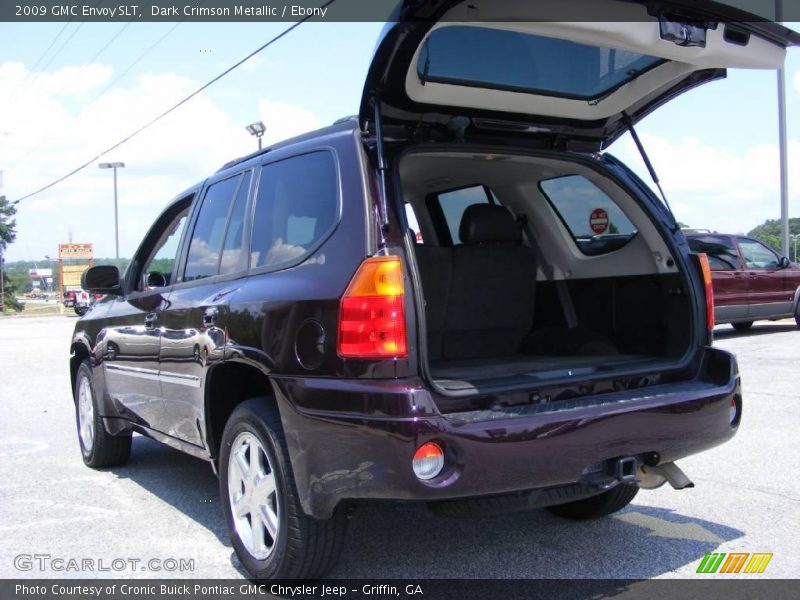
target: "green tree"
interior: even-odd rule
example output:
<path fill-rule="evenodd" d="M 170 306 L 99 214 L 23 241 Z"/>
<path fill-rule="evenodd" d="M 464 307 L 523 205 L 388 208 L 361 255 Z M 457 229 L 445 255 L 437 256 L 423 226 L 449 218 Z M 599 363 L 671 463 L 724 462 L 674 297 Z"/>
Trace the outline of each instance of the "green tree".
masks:
<path fill-rule="evenodd" d="M 3 299 L 3 304 L 5 309 L 11 309 L 17 311 L 21 311 L 23 307 L 16 299 L 16 283 L 8 278 L 4 266 L 4 256 L 7 246 L 14 242 L 16 238 L 16 222 L 15 217 L 17 210 L 15 206 L 7 200 L 6 196 L 0 196 L 0 271 L 2 271 L 3 285 L 4 292 Z"/>
<path fill-rule="evenodd" d="M 781 224 L 779 219 L 769 219 L 762 224 L 756 227 L 747 233 L 748 236 L 755 238 L 773 248 L 779 253 L 781 252 Z M 800 235 L 800 218 L 789 218 L 789 231 L 790 235 Z M 794 243 L 790 243 L 790 254 L 789 258 L 797 263 L 798 257 L 795 251 L 795 247 Z"/>

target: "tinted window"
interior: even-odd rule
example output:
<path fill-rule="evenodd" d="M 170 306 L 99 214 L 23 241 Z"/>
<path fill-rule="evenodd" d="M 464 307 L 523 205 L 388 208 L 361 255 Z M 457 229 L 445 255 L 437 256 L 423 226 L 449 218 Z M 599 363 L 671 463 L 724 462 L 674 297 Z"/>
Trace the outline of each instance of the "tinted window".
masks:
<path fill-rule="evenodd" d="M 224 236 L 228 213 L 231 206 L 231 201 L 241 177 L 237 176 L 213 184 L 208 188 L 203 199 L 192 236 L 184 276 L 184 280 L 188 281 L 216 275 Z"/>
<path fill-rule="evenodd" d="M 467 207 L 474 204 L 489 203 L 489 199 L 486 190 L 483 186 L 474 186 L 470 187 L 443 193 L 438 195 L 439 202 L 453 242 L 455 244 L 463 243 L 459 234 L 459 230 L 462 217 Z"/>
<path fill-rule="evenodd" d="M 739 246 L 748 269 L 762 269 L 777 268 L 779 264 L 779 259 L 775 252 L 759 242 L 752 240 L 739 238 Z"/>
<path fill-rule="evenodd" d="M 704 253 L 708 256 L 709 265 L 712 270 L 735 270 L 741 268 L 738 252 L 730 238 L 708 235 L 690 237 L 687 241 L 692 251 L 700 253 Z"/>
<path fill-rule="evenodd" d="M 583 99 L 594 99 L 600 97 L 662 62 L 660 58 L 623 50 L 597 47 L 568 41 L 511 31 L 459 25 L 437 29 L 430 34 L 419 55 L 417 70 L 420 80 L 517 91 L 532 92 Z"/>
<path fill-rule="evenodd" d="M 338 209 L 338 182 L 334 157 L 329 152 L 315 152 L 266 165 L 261 172 L 252 233 L 250 266 L 254 267 L 273 266 L 294 262 L 309 252 L 315 244 L 327 234 L 335 223 Z"/>
<path fill-rule="evenodd" d="M 188 208 L 178 215 L 171 223 L 160 239 L 151 257 L 142 272 L 144 274 L 138 289 L 154 288 L 169 285 L 178 250 L 178 245 L 187 220 Z"/>
<path fill-rule="evenodd" d="M 540 188 L 572 236 L 580 250 L 586 255 L 598 255 L 622 248 L 638 231 L 621 209 L 609 196 L 593 183 L 582 176 L 573 175 L 540 181 Z"/>
<path fill-rule="evenodd" d="M 238 190 L 228 223 L 220 261 L 219 274 L 225 274 L 235 272 L 239 268 L 242 249 L 242 243 L 245 211 L 252 176 L 252 172 L 248 171 L 244 176 Z"/>

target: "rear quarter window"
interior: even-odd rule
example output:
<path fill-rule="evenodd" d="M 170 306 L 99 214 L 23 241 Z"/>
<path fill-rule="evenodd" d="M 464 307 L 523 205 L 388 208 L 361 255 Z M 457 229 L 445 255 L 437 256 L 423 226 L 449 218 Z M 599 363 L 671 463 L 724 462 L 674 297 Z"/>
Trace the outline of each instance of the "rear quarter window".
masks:
<path fill-rule="evenodd" d="M 715 271 L 736 270 L 741 269 L 741 265 L 738 253 L 731 239 L 724 237 L 710 235 L 694 236 L 687 239 L 690 249 L 694 252 L 707 254 L 710 268 Z"/>
<path fill-rule="evenodd" d="M 602 190 L 583 176 L 571 175 L 541 181 L 539 187 L 553 209 L 565 226 L 582 253 L 591 256 L 600 255 L 614 251 L 626 245 L 637 233 L 637 229 L 617 204 Z"/>
<path fill-rule="evenodd" d="M 279 268 L 296 264 L 311 253 L 324 238 L 331 232 L 337 221 L 339 208 L 339 186 L 335 159 L 329 151 L 318 151 L 264 165 L 261 172 L 256 202 L 251 240 L 250 268 Z"/>

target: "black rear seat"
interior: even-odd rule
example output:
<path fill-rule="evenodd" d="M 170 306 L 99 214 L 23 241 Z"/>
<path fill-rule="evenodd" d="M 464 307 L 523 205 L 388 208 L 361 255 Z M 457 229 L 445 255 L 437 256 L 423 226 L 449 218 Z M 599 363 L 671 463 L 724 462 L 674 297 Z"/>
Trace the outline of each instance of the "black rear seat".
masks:
<path fill-rule="evenodd" d="M 414 246 L 425 295 L 429 361 L 510 356 L 515 354 L 522 340 L 532 328 L 533 321 L 537 265 L 533 251 L 522 244 L 521 233 L 511 214 L 501 206 L 481 204 L 468 207 L 462 218 L 459 233 L 464 243 L 455 247 Z"/>

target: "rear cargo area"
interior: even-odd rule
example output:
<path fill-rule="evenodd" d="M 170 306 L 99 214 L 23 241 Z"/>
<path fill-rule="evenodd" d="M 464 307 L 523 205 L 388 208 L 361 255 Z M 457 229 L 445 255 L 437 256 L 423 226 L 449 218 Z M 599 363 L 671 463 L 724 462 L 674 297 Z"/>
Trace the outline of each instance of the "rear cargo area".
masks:
<path fill-rule="evenodd" d="M 646 213 L 619 188 L 577 165 L 552 159 L 507 156 L 478 160 L 475 154 L 409 155 L 401 164 L 404 195 L 408 202 L 409 223 L 416 237 L 413 252 L 423 296 L 425 343 L 429 372 L 440 388 L 457 393 L 477 392 L 521 380 L 536 385 L 561 378 L 618 374 L 681 358 L 690 346 L 691 307 L 683 277 Z M 589 227 L 595 214 L 605 214 L 607 235 L 590 233 Z M 559 180 L 558 201 L 545 193 L 542 179 Z"/>

